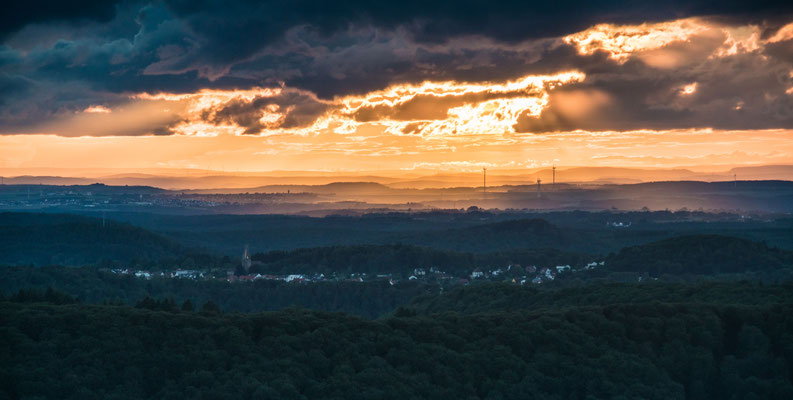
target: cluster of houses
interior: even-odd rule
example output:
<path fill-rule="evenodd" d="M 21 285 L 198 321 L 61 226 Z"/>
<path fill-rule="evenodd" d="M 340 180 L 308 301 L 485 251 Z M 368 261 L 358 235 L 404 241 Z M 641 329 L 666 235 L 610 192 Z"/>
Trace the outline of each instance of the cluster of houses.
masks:
<path fill-rule="evenodd" d="M 149 279 L 153 277 L 170 278 L 199 279 L 204 279 L 205 276 L 204 272 L 197 270 L 187 270 L 179 269 L 172 271 L 161 271 L 157 273 L 144 270 L 133 270 L 125 268 L 116 268 L 110 270 L 113 274 L 128 275 L 132 275 L 138 278 Z"/>
<path fill-rule="evenodd" d="M 413 273 L 408 279 L 411 280 L 418 280 L 425 279 L 429 277 L 432 277 L 439 280 L 449 280 L 457 278 L 449 274 L 434 267 L 428 269 L 422 268 L 414 268 Z"/>
<path fill-rule="evenodd" d="M 560 265 L 550 268 L 545 267 L 539 268 L 533 265 L 529 265 L 524 268 L 517 264 L 511 264 L 505 269 L 499 268 L 494 270 L 484 271 L 480 269 L 474 270 L 470 275 L 471 280 L 480 279 L 496 279 L 500 276 L 510 272 L 511 277 L 515 275 L 514 271 L 516 270 L 520 273 L 526 273 L 518 278 L 514 278 L 510 281 L 524 285 L 528 282 L 535 284 L 540 284 L 544 282 L 555 280 L 558 275 L 565 273 L 575 272 L 583 270 L 591 270 L 605 265 L 605 261 L 593 261 L 580 268 L 573 268 L 569 265 Z"/>
<path fill-rule="evenodd" d="M 311 275 L 303 274 L 276 275 L 270 274 L 250 274 L 237 276 L 233 273 L 229 273 L 226 279 L 229 282 L 248 282 L 260 280 L 269 280 L 291 282 L 318 282 L 326 280 L 324 274 L 315 274 Z"/>
<path fill-rule="evenodd" d="M 580 268 L 574 268 L 569 265 L 558 265 L 554 267 L 538 267 L 534 265 L 523 267 L 518 264 L 511 264 L 504 268 L 485 270 L 478 268 L 473 271 L 467 276 L 460 277 L 449 274 L 434 267 L 428 269 L 415 267 L 412 274 L 406 280 L 413 281 L 430 281 L 448 284 L 466 284 L 476 280 L 488 280 L 509 281 L 523 285 L 528 283 L 537 284 L 554 280 L 561 274 L 594 269 L 606 265 L 603 261 L 593 261 Z M 334 273 L 330 278 L 321 273 L 311 274 L 288 274 L 284 275 L 253 273 L 247 273 L 250 263 L 249 258 L 243 257 L 243 267 L 247 267 L 245 275 L 238 275 L 231 271 L 223 278 L 218 278 L 231 282 L 249 282 L 261 280 L 278 281 L 297 283 L 306 283 L 332 281 L 362 282 L 366 281 L 385 280 L 393 285 L 399 281 L 393 274 L 377 274 L 355 273 L 341 276 Z M 178 269 L 171 271 L 150 272 L 152 271 L 117 268 L 110 271 L 115 274 L 129 275 L 148 280 L 154 277 L 180 279 L 216 279 L 215 277 L 199 270 Z"/>

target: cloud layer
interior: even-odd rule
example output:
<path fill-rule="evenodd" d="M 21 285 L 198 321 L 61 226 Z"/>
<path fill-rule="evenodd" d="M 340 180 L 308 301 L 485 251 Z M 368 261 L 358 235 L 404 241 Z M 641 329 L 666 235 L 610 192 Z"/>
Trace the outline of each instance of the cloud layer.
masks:
<path fill-rule="evenodd" d="M 187 135 L 255 135 L 332 133 L 351 134 L 364 125 L 374 125 L 393 135 L 442 135 L 686 129 L 793 129 L 793 7 L 786 2 L 667 2 L 645 5 L 634 2 L 555 2 L 539 6 L 529 2 L 317 2 L 126 1 L 113 2 L 83 2 L 71 7 L 27 2 L 14 5 L 0 23 L 0 134 L 48 133 L 64 136 Z"/>

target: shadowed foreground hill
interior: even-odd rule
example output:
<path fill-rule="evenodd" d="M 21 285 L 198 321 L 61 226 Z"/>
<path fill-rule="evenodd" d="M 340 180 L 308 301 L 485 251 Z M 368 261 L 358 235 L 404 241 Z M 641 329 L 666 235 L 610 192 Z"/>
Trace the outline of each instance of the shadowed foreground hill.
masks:
<path fill-rule="evenodd" d="M 0 301 L 0 398 L 89 399 L 274 399 L 597 399 L 744 398 L 787 399 L 793 397 L 790 368 L 793 363 L 793 305 L 750 306 L 721 306 L 697 304 L 641 304 L 472 315 L 408 316 L 369 321 L 340 314 L 288 311 L 252 315 L 153 311 L 120 306 L 61 305 Z"/>
<path fill-rule="evenodd" d="M 677 283 L 654 282 L 641 284 L 608 283 L 553 289 L 522 286 L 500 283 L 474 285 L 456 288 L 439 295 L 425 295 L 416 298 L 399 312 L 408 313 L 431 314 L 449 312 L 468 314 L 507 311 L 532 310 L 544 308 L 569 308 L 587 306 L 606 306 L 618 304 L 665 303 L 695 303 L 721 305 L 747 305 L 756 306 L 778 304 L 793 304 L 793 283 L 778 285 L 767 285 L 750 282 L 723 282 Z"/>
<path fill-rule="evenodd" d="M 157 261 L 166 258 L 181 257 L 190 252 L 187 248 L 172 240 L 138 227 L 108 220 L 103 223 L 102 219 L 72 215 L 56 214 L 0 213 L 0 264 L 73 265 L 82 265 L 96 263 L 102 260 L 115 260 L 126 262 L 137 260 Z"/>
<path fill-rule="evenodd" d="M 765 243 L 755 242 L 740 238 L 718 235 L 687 235 L 646 244 L 624 248 L 606 260 L 607 269 L 611 271 L 643 272 L 655 276 L 662 274 L 701 274 L 705 275 L 737 273 L 752 271 L 770 271 L 782 269 L 793 269 L 793 252 L 768 247 Z"/>
<path fill-rule="evenodd" d="M 51 289 L 69 294 L 86 303 L 121 303 L 132 305 L 146 297 L 173 300 L 180 304 L 187 300 L 199 305 L 210 300 L 225 311 L 252 312 L 278 310 L 293 306 L 325 311 L 342 312 L 373 318 L 392 312 L 396 307 L 406 304 L 413 298 L 436 288 L 414 282 L 402 282 L 392 285 L 385 281 L 363 282 L 326 282 L 305 284 L 266 280 L 231 283 L 220 280 L 203 280 L 156 278 L 150 280 L 140 279 L 130 275 L 116 274 L 90 267 L 72 268 L 54 266 L 36 267 L 0 267 L 0 294 L 8 295 L 30 289 L 40 291 Z"/>

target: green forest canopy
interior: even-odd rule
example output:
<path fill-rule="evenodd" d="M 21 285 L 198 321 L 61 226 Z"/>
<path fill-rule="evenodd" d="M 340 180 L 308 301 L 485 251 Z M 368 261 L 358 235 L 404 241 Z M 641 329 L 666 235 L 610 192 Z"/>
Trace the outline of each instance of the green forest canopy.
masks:
<path fill-rule="evenodd" d="M 7 398 L 111 399 L 241 399 L 408 399 L 417 398 L 508 399 L 538 398 L 545 399 L 681 398 L 694 399 L 788 399 L 792 397 L 791 370 L 793 363 L 793 305 L 787 304 L 752 306 L 646 303 L 465 315 L 454 313 L 389 317 L 375 322 L 339 314 L 293 310 L 255 314 L 222 314 L 207 306 L 199 313 L 188 311 L 153 311 L 125 306 L 100 306 L 0 301 L 0 396 Z"/>

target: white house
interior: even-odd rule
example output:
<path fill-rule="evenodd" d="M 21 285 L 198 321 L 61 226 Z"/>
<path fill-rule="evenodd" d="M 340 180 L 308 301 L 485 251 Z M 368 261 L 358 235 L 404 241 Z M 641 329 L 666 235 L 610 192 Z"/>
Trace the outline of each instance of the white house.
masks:
<path fill-rule="evenodd" d="M 151 273 L 144 271 L 136 271 L 134 275 L 139 278 L 151 279 Z"/>

